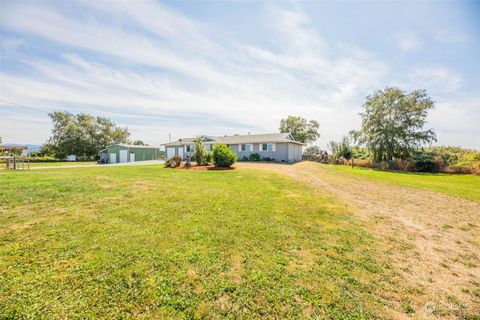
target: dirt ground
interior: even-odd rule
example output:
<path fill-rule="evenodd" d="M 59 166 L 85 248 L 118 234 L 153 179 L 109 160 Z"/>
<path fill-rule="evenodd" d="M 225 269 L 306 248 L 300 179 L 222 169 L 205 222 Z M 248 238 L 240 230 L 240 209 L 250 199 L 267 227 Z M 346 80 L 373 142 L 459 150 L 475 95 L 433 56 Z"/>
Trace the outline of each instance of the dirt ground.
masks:
<path fill-rule="evenodd" d="M 331 194 L 345 203 L 364 226 L 377 240 L 379 259 L 386 265 L 391 265 L 393 285 L 385 289 L 382 296 L 391 303 L 386 308 L 385 312 L 395 318 L 418 319 L 451 319 L 464 318 L 465 314 L 480 316 L 480 203 L 435 192 L 399 186 L 393 184 L 367 180 L 311 162 L 303 162 L 293 165 L 257 163 L 237 163 L 236 168 L 251 168 L 274 171 L 308 183 L 318 189 L 319 192 Z"/>

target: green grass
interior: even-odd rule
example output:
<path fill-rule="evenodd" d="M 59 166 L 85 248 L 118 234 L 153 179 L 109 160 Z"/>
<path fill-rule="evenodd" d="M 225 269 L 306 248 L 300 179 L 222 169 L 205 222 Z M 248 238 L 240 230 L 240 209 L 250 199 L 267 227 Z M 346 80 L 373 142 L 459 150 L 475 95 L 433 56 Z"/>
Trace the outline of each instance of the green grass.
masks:
<path fill-rule="evenodd" d="M 274 173 L 250 170 L 218 171 L 193 171 L 166 169 L 159 166 L 63 169 L 0 173 L 0 318 L 186 318 L 278 318 L 321 317 L 348 319 L 370 318 L 383 311 L 383 301 L 379 294 L 388 284 L 381 267 L 376 260 L 373 240 L 353 219 L 344 207 L 304 185 Z"/>
<path fill-rule="evenodd" d="M 78 166 L 89 165 L 93 165 L 97 163 L 94 161 L 88 161 L 86 162 L 30 162 L 30 167 L 41 167 L 60 166 L 69 166 L 73 165 Z"/>
<path fill-rule="evenodd" d="M 69 166 L 73 166 L 71 165 L 80 166 L 87 166 L 96 164 L 96 162 L 94 161 L 80 162 L 74 162 L 61 161 L 57 162 L 30 162 L 29 164 L 30 168 L 41 167 L 48 167 Z M 0 170 L 6 169 L 5 168 L 5 164 L 4 162 L 0 162 Z M 26 163 L 25 166 L 27 166 Z"/>
<path fill-rule="evenodd" d="M 342 165 L 335 166 L 330 164 L 328 167 L 333 169 L 339 171 L 374 180 L 388 182 L 404 186 L 435 191 L 476 201 L 480 201 L 480 177 L 472 175 L 446 174 L 438 173 L 416 173 L 398 172 L 374 170 L 367 168 L 356 167 L 352 169 L 350 166 Z"/>

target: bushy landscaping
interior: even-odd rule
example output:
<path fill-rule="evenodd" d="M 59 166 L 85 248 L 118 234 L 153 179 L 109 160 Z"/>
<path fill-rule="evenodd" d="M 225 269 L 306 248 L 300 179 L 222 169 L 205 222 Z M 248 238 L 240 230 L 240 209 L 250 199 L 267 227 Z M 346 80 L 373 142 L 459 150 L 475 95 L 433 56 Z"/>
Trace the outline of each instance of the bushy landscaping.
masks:
<path fill-rule="evenodd" d="M 207 317 L 217 319 L 256 318 L 369 318 L 383 315 L 385 302 L 382 294 L 389 279 L 375 259 L 375 242 L 356 222 L 343 205 L 330 198 L 326 198 L 308 186 L 273 173 L 243 169 L 230 171 L 194 171 L 165 169 L 160 166 L 123 167 L 43 170 L 26 172 L 7 172 L 0 175 L 0 318 L 156 318 L 187 319 Z"/>
<path fill-rule="evenodd" d="M 371 159 L 371 155 L 366 148 L 356 147 L 349 147 L 350 156 L 347 158 L 343 157 L 343 153 L 337 154 L 333 154 L 326 156 L 322 153 L 310 154 L 303 155 L 304 160 L 316 161 L 324 163 L 344 165 L 352 165 L 352 158 L 355 166 L 369 168 L 375 168 L 385 170 L 391 170 L 411 172 L 445 173 L 462 174 L 471 174 L 480 175 L 480 152 L 474 150 L 457 147 L 448 147 L 440 146 L 421 149 L 417 150 L 409 157 L 405 159 L 395 159 L 390 161 L 378 162 L 374 163 Z"/>

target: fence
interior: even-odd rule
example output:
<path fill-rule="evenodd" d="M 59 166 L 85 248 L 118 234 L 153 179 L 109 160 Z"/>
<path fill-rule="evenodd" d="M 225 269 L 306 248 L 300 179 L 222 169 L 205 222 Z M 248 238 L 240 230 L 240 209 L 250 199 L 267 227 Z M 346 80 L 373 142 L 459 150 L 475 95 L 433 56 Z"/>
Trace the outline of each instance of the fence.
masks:
<path fill-rule="evenodd" d="M 30 159 L 26 158 L 15 156 L 2 156 L 4 157 L 0 157 L 0 159 L 5 159 L 5 169 L 10 170 L 28 170 L 30 169 L 29 160 Z"/>

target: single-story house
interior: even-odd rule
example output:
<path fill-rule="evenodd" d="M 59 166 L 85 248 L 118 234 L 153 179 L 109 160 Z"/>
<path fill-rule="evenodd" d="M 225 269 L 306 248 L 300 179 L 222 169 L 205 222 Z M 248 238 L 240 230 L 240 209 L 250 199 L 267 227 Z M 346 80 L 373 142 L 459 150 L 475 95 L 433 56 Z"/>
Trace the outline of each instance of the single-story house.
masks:
<path fill-rule="evenodd" d="M 261 159 L 268 158 L 274 161 L 289 162 L 300 161 L 302 158 L 302 148 L 304 144 L 295 140 L 290 133 L 274 133 L 272 134 L 236 135 L 232 136 L 203 136 L 205 146 L 207 151 L 213 150 L 213 147 L 217 144 L 226 144 L 236 153 L 239 160 L 247 158 L 252 154 L 258 154 Z M 176 141 L 164 144 L 166 151 L 166 157 L 169 159 L 178 154 L 184 160 L 194 152 L 194 142 L 196 138 L 184 138 Z"/>
<path fill-rule="evenodd" d="M 101 163 L 120 163 L 151 160 L 156 160 L 159 155 L 159 149 L 155 147 L 150 146 L 136 145 L 132 145 L 116 144 L 108 146 L 104 149 L 99 152 L 100 160 Z"/>

